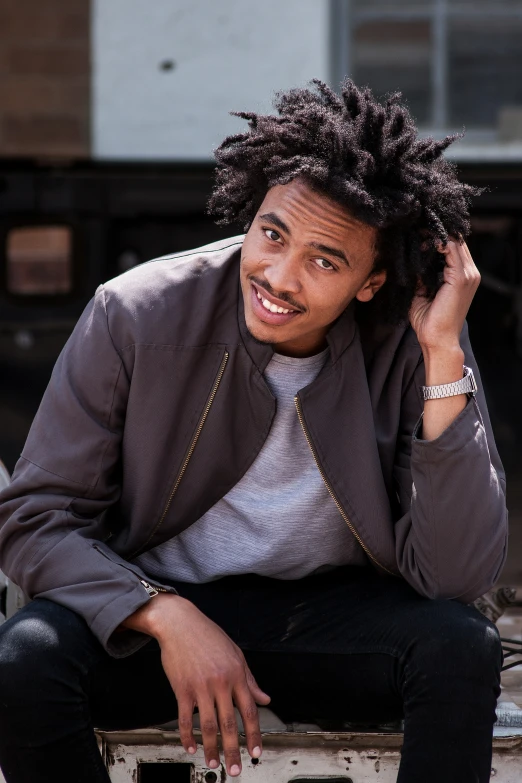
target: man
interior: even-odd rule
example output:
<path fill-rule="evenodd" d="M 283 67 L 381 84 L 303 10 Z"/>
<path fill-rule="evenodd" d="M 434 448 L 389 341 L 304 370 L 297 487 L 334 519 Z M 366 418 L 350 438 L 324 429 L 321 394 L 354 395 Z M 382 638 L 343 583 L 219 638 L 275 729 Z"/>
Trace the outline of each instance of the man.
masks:
<path fill-rule="evenodd" d="M 8 781 L 62 781 L 74 770 L 75 781 L 108 781 L 91 728 L 135 728 L 179 717 L 180 738 L 188 754 L 196 752 L 192 713 L 198 710 L 207 765 L 219 767 L 218 732 L 229 776 L 241 774 L 234 705 L 242 714 L 250 756 L 263 753 L 256 706 L 269 704 L 285 719 L 374 720 L 406 719 L 399 781 L 488 781 L 501 654 L 496 629 L 468 604 L 492 586 L 504 562 L 507 524 L 503 476 L 464 322 L 480 278 L 467 248 L 469 187 L 461 183 L 441 154 L 451 141 L 419 140 L 410 115 L 394 95 L 383 105 L 348 81 L 339 97 L 322 84 L 278 96 L 276 117 L 244 114 L 250 129 L 224 141 L 218 151 L 218 181 L 210 206 L 222 221 L 244 221 L 247 235 L 155 261 L 100 286 L 63 351 L 2 504 L 1 567 L 35 600 L 1 628 L 0 762 Z"/>

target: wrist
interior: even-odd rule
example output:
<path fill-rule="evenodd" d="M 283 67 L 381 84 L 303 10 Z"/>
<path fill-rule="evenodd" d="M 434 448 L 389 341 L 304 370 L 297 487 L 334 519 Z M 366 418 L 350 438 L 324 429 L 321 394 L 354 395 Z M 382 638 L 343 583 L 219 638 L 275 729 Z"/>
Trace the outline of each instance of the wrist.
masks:
<path fill-rule="evenodd" d="M 425 386 L 440 385 L 454 382 L 462 379 L 465 356 L 459 344 L 450 347 L 444 346 L 423 350 L 424 363 L 425 367 Z"/>
<path fill-rule="evenodd" d="M 122 627 L 138 631 L 154 637 L 159 641 L 176 622 L 187 609 L 193 606 L 190 602 L 178 595 L 171 593 L 159 593 L 122 622 Z"/>
<path fill-rule="evenodd" d="M 440 361 L 441 357 L 452 358 L 453 360 L 462 359 L 462 365 L 464 362 L 464 353 L 457 338 L 451 340 L 442 340 L 436 343 L 431 341 L 429 342 L 419 342 L 425 361 L 430 360 L 435 360 Z"/>

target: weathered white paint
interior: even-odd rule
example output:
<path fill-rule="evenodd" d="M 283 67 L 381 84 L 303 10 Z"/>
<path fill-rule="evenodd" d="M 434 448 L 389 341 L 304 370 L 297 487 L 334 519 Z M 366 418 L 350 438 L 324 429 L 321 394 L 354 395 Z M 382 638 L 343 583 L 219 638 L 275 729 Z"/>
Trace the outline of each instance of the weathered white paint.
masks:
<path fill-rule="evenodd" d="M 92 0 L 92 65 L 93 69 L 92 130 L 94 158 L 131 159 L 209 160 L 213 150 L 226 135 L 240 131 L 245 123 L 227 113 L 232 110 L 269 110 L 274 91 L 304 85 L 314 76 L 328 81 L 329 45 L 329 0 L 153 0 Z M 175 61 L 173 70 L 161 70 L 161 62 Z"/>
<path fill-rule="evenodd" d="M 374 735 L 361 744 L 357 735 L 312 735 L 276 734 L 263 736 L 263 754 L 259 763 L 254 766 L 245 747 L 241 748 L 242 768 L 241 783 L 286 783 L 296 778 L 321 778 L 327 783 L 328 778 L 340 778 L 361 783 L 376 781 L 380 783 L 395 783 L 399 766 L 402 737 L 397 737 L 390 748 L 388 736 L 383 741 L 379 735 Z M 201 746 L 194 756 L 188 756 L 180 745 L 177 736 L 165 732 L 163 744 L 155 745 L 151 742 L 141 744 L 142 740 L 152 739 L 151 735 L 129 737 L 130 743 L 121 742 L 122 734 L 111 739 L 110 733 L 103 733 L 104 749 L 111 783 L 130 783 L 138 778 L 139 765 L 145 763 L 190 763 L 194 765 L 193 783 L 205 783 L 205 776 L 208 771 Z M 216 769 L 217 781 L 225 779 L 223 767 Z M 139 744 L 134 744 L 133 739 L 137 740 Z"/>
<path fill-rule="evenodd" d="M 332 778 L 351 780 L 355 783 L 396 783 L 403 735 L 318 733 L 312 734 L 273 733 L 264 735 L 262 761 L 254 766 L 245 748 L 241 748 L 243 769 L 241 783 L 287 783 L 297 778 L 319 778 L 325 783 Z M 200 745 L 195 756 L 188 756 L 180 745 L 177 733 L 144 730 L 136 732 L 118 733 L 102 732 L 100 736 L 112 783 L 131 783 L 138 778 L 138 768 L 141 763 L 190 763 L 194 764 L 193 783 L 204 783 L 207 770 Z M 492 777 L 493 783 L 519 783 L 522 757 L 522 736 L 516 734 L 508 737 L 495 737 L 494 742 Z M 218 780 L 224 780 L 223 767 L 216 770 Z"/>

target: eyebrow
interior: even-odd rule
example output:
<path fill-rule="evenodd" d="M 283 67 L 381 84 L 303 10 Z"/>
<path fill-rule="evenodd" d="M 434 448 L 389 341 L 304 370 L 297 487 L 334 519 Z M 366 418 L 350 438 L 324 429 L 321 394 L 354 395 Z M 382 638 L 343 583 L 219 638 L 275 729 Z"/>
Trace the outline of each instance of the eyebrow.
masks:
<path fill-rule="evenodd" d="M 350 267 L 348 259 L 343 251 L 339 249 L 330 247 L 319 243 L 311 242 L 308 246 L 318 250 L 323 253 L 330 255 L 337 258 L 347 266 Z"/>
<path fill-rule="evenodd" d="M 270 222 L 276 226 L 289 235 L 291 234 L 290 230 L 284 222 L 274 212 L 270 212 L 260 216 L 258 220 Z"/>
<path fill-rule="evenodd" d="M 348 267 L 351 266 L 345 254 L 342 250 L 319 243 L 312 242 L 307 246 L 338 259 Z M 274 212 L 270 212 L 263 215 L 259 216 L 259 220 L 266 221 L 271 223 L 289 235 L 291 235 L 290 229 L 288 227 L 281 218 L 277 216 Z"/>

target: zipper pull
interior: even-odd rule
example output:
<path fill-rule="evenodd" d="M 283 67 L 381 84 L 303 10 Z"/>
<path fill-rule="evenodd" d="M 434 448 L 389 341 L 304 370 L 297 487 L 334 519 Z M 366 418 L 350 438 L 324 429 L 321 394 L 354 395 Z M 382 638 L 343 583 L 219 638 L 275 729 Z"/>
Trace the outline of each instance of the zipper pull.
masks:
<path fill-rule="evenodd" d="M 153 597 L 159 594 L 157 590 L 152 586 L 144 580 L 140 580 L 141 584 L 143 585 L 147 592 L 150 597 Z"/>

